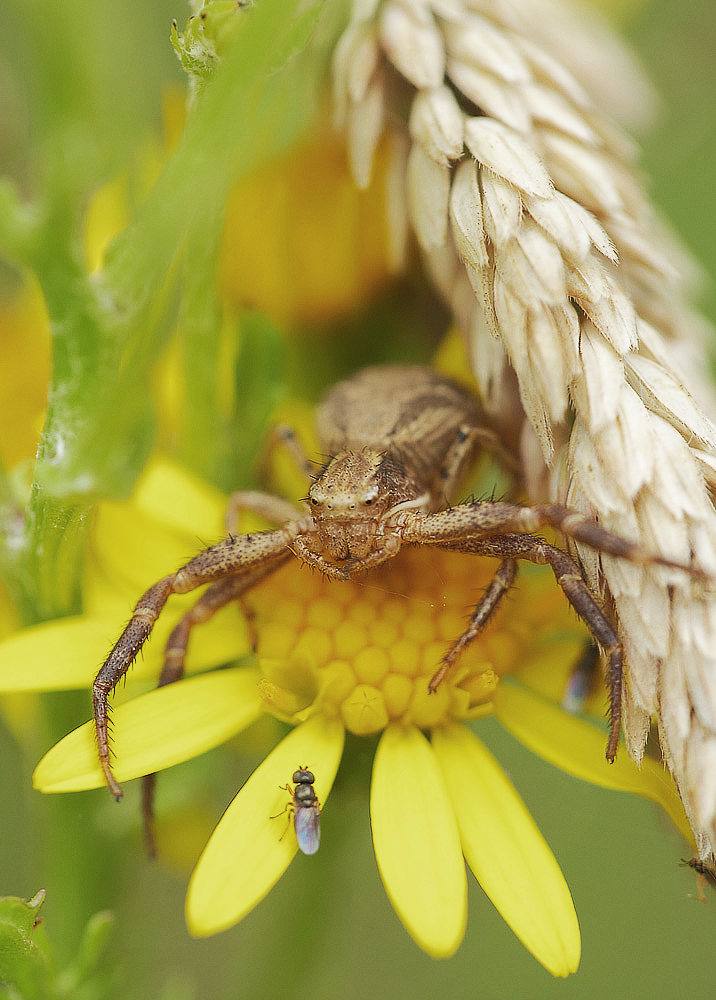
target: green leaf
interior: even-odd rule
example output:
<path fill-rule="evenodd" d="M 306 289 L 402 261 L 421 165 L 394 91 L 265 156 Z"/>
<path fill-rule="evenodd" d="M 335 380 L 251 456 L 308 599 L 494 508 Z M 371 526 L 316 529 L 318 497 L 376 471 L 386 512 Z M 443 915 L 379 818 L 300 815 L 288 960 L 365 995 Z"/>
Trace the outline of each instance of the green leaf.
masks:
<path fill-rule="evenodd" d="M 35 932 L 39 921 L 38 912 L 45 898 L 45 890 L 40 890 L 28 902 L 18 897 L 0 897 L 0 989 L 8 989 L 7 996 L 21 998 L 25 1000 L 46 1000 L 50 966 L 48 954 L 38 942 Z"/>

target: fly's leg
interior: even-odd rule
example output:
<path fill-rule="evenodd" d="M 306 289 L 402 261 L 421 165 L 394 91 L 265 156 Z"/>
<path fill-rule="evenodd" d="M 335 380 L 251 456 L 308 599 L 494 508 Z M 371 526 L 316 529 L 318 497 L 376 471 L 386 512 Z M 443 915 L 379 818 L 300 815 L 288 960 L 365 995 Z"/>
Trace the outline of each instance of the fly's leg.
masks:
<path fill-rule="evenodd" d="M 271 819 L 278 818 L 288 812 L 288 816 L 286 826 L 278 841 L 282 841 L 290 826 L 292 817 L 295 815 L 295 808 L 293 800 L 294 791 L 288 784 L 284 786 L 279 786 L 280 789 L 288 792 L 291 797 L 289 801 L 280 812 L 269 817 Z"/>
<path fill-rule="evenodd" d="M 227 577 L 239 576 L 245 579 L 247 586 L 253 585 L 258 568 L 268 572 L 289 558 L 291 544 L 296 535 L 307 528 L 307 524 L 299 520 L 281 529 L 244 535 L 220 543 L 205 550 L 177 571 L 154 584 L 139 600 L 131 618 L 97 675 L 93 685 L 93 710 L 99 759 L 108 787 L 117 800 L 122 796 L 122 789 L 114 777 L 111 767 L 108 727 L 108 696 L 133 662 L 150 634 L 167 600 L 172 594 L 185 593 Z"/>
<path fill-rule="evenodd" d="M 267 565 L 255 567 L 252 572 L 218 581 L 210 586 L 195 604 L 180 620 L 170 634 L 165 647 L 163 665 L 157 687 L 161 687 L 180 681 L 184 675 L 185 662 L 191 631 L 195 626 L 206 622 L 219 610 L 235 599 L 241 599 L 241 595 L 279 568 L 283 560 L 275 560 Z M 145 847 L 149 856 L 156 856 L 156 847 L 153 829 L 154 797 L 156 782 L 156 772 L 143 776 L 142 797 L 142 810 Z M 286 553 L 287 559 L 291 553 Z"/>

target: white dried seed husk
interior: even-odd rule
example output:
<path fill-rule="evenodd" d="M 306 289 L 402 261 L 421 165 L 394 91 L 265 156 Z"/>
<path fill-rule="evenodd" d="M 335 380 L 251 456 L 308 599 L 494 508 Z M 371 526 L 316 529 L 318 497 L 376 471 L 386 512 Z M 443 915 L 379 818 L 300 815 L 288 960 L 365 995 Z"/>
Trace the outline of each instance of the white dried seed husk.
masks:
<path fill-rule="evenodd" d="M 480 187 L 482 192 L 483 222 L 486 232 L 495 247 L 503 246 L 513 240 L 520 227 L 522 220 L 522 200 L 519 192 L 514 186 L 485 167 L 480 170 Z"/>
<path fill-rule="evenodd" d="M 485 269 L 490 263 L 483 220 L 482 203 L 476 165 L 472 159 L 466 158 L 456 168 L 451 186 L 449 210 L 453 238 L 457 250 L 462 260 L 473 267 Z"/>
<path fill-rule="evenodd" d="M 582 299 L 589 301 L 597 301 L 608 292 L 606 277 L 606 270 L 604 261 L 599 259 L 595 254 L 590 254 L 577 264 L 573 263 L 568 269 L 566 276 L 568 293 L 573 300 L 579 304 Z"/>
<path fill-rule="evenodd" d="M 414 141 L 419 144 L 428 155 L 442 166 L 447 166 L 448 162 L 459 158 L 463 152 L 463 115 L 452 92 L 445 85 L 429 90 L 423 90 L 417 94 L 412 104 L 409 121 L 409 132 Z"/>
<path fill-rule="evenodd" d="M 658 713 L 662 745 L 666 747 L 668 765 L 678 774 L 683 795 L 691 782 L 684 769 L 688 740 L 693 733 L 691 701 L 683 696 L 687 689 L 686 674 L 684 667 L 685 659 L 692 653 L 690 649 L 674 644 L 669 655 L 662 660 L 658 681 Z M 699 796 L 684 796 L 689 801 Z M 694 808 L 693 803 L 691 807 L 692 813 Z"/>
<path fill-rule="evenodd" d="M 607 343 L 591 323 L 587 322 L 581 325 L 580 353 L 582 361 L 581 371 L 572 388 L 572 393 L 576 411 L 580 418 L 584 421 L 589 435 L 592 441 L 601 428 L 615 421 L 619 412 L 622 386 L 624 382 L 624 362 L 611 345 Z"/>
<path fill-rule="evenodd" d="M 390 0 L 381 7 L 379 18 L 379 36 L 386 55 L 402 75 L 417 89 L 433 88 L 442 85 L 445 69 L 445 54 L 442 36 L 429 10 L 420 4 L 402 3 L 397 0 Z"/>
<path fill-rule="evenodd" d="M 702 656 L 713 657 L 716 653 L 711 641 L 716 624 L 716 608 L 713 603 L 701 605 L 696 615 L 691 615 L 691 606 L 685 603 L 683 610 L 679 615 L 679 625 L 685 624 L 690 628 L 694 647 Z M 708 700 L 712 699 L 712 695 L 709 691 Z"/>
<path fill-rule="evenodd" d="M 461 266 L 449 233 L 445 247 L 436 247 L 426 259 L 429 275 L 436 286 L 445 297 L 449 299 L 456 323 L 460 324 L 462 329 L 470 329 L 475 311 L 480 308 L 480 304 L 476 299 L 471 283 L 465 269 Z"/>
<path fill-rule="evenodd" d="M 425 264 L 431 280 L 437 290 L 452 306 L 453 294 L 457 284 L 461 268 L 459 259 L 447 240 L 444 247 L 434 247 L 431 253 L 425 257 Z"/>
<path fill-rule="evenodd" d="M 698 464 L 698 470 L 703 477 L 707 487 L 712 492 L 716 490 L 716 455 L 705 452 L 699 449 L 692 449 L 693 456 Z"/>
<path fill-rule="evenodd" d="M 567 299 L 564 262 L 558 247 L 527 217 L 523 221 L 510 245 L 513 261 L 512 271 L 518 276 L 518 283 L 527 304 L 539 302 L 554 306 L 562 305 Z"/>
<path fill-rule="evenodd" d="M 639 634 L 642 638 L 640 642 L 640 657 L 645 660 L 657 661 L 668 654 L 671 635 L 671 601 L 668 589 L 652 580 L 645 574 L 642 591 L 636 596 L 625 594 L 620 602 L 620 622 L 626 634 Z M 638 692 L 637 702 L 652 713 L 656 707 L 656 699 L 658 670 L 646 670 L 634 673 L 633 682 L 634 693 Z"/>
<path fill-rule="evenodd" d="M 548 174 L 558 189 L 599 217 L 603 214 L 620 213 L 624 206 L 618 186 L 615 181 L 613 167 L 604 155 L 590 147 L 585 147 L 571 138 L 548 128 L 542 128 L 539 133 L 539 143 Z"/>
<path fill-rule="evenodd" d="M 528 83 L 531 78 L 527 65 L 517 46 L 511 38 L 485 18 L 474 13 L 466 17 L 459 23 L 455 21 L 446 25 L 443 32 L 446 49 L 452 56 L 461 62 L 485 70 L 501 80 L 503 84 L 513 84 Z"/>
<path fill-rule="evenodd" d="M 350 105 L 347 117 L 347 140 L 349 161 L 352 173 L 357 185 L 361 189 L 366 189 L 370 183 L 374 156 L 382 132 L 385 109 L 385 87 L 384 74 L 379 70 L 374 76 L 361 103 Z"/>
<path fill-rule="evenodd" d="M 556 192 L 549 198 L 540 198 L 533 196 L 525 196 L 523 200 L 525 210 L 555 244 L 567 261 L 578 265 L 586 259 L 592 248 L 592 241 L 590 235 L 581 218 L 573 209 L 575 203 Z"/>
<path fill-rule="evenodd" d="M 529 371 L 529 353 L 527 339 L 528 311 L 512 292 L 505 285 L 498 272 L 494 276 L 493 293 L 496 319 L 512 365 L 518 375 L 520 395 L 524 409 L 540 441 L 544 454 L 551 456 L 553 449 L 552 427 L 539 388 L 533 379 L 526 376 Z"/>
<path fill-rule="evenodd" d="M 603 271 L 603 281 L 607 286 L 603 293 L 595 298 L 589 293 L 581 295 L 572 294 L 573 298 L 603 336 L 615 347 L 619 354 L 623 355 L 636 348 L 638 341 L 636 314 L 632 302 L 609 273 Z"/>
<path fill-rule="evenodd" d="M 661 364 L 639 354 L 632 354 L 626 360 L 626 376 L 630 383 L 647 403 L 650 409 L 662 416 L 681 432 L 685 438 L 695 437 L 698 441 L 716 449 L 716 425 L 706 418 L 680 379 Z M 708 512 L 702 508 L 699 516 L 705 516 Z"/>
<path fill-rule="evenodd" d="M 676 519 L 682 514 L 698 523 L 708 517 L 711 508 L 697 464 L 693 460 L 693 450 L 677 428 L 663 415 L 651 411 L 650 416 L 664 460 L 655 462 L 652 491 L 673 515 Z M 677 558 L 688 558 L 688 549 L 681 552 Z M 706 547 L 704 554 L 709 551 Z"/>
<path fill-rule="evenodd" d="M 456 321 L 460 323 L 460 329 L 466 330 L 473 328 L 475 313 L 481 313 L 485 316 L 480 302 L 476 300 L 475 293 L 464 267 L 458 266 L 455 272 L 455 278 L 450 295 L 452 313 Z M 455 250 L 450 237 L 448 235 L 448 249 L 455 260 Z"/>
<path fill-rule="evenodd" d="M 597 134 L 587 123 L 582 115 L 573 108 L 563 96 L 540 84 L 532 83 L 522 89 L 524 101 L 534 121 L 554 129 L 588 146 L 600 147 L 601 143 Z"/>
<path fill-rule="evenodd" d="M 408 138 L 402 132 L 390 131 L 387 142 L 387 163 L 385 179 L 385 188 L 387 231 L 387 252 L 389 269 L 395 274 L 403 270 L 407 264 L 409 240 L 409 225 L 407 195 L 405 181 L 410 144 Z"/>
<path fill-rule="evenodd" d="M 371 80 L 378 66 L 380 53 L 375 28 L 371 21 L 356 21 L 348 27 L 340 39 L 333 54 L 333 70 L 336 98 L 334 105 L 337 119 L 340 124 L 345 120 L 348 104 L 362 101 L 366 94 Z"/>
<path fill-rule="evenodd" d="M 483 404 L 488 414 L 506 412 L 503 407 L 506 391 L 504 375 L 508 367 L 507 357 L 501 340 L 491 334 L 483 309 L 479 307 L 474 310 L 470 327 L 471 334 L 470 343 L 473 347 L 473 353 L 471 357 L 471 367 L 479 386 Z M 480 350 L 475 349 L 476 344 L 480 344 Z"/>
<path fill-rule="evenodd" d="M 429 251 L 434 247 L 441 247 L 445 245 L 448 226 L 448 210 L 450 190 L 450 175 L 448 167 L 439 164 L 418 145 L 413 145 L 408 157 L 407 176 L 408 205 L 409 213 L 419 244 L 424 250 Z"/>
<path fill-rule="evenodd" d="M 527 341 L 529 350 L 529 360 L 546 409 L 553 424 L 557 424 L 566 418 L 569 400 L 567 390 L 573 376 L 561 347 L 561 339 L 557 331 L 558 322 L 552 309 L 546 304 L 542 306 L 530 309 Z M 555 382 L 562 387 L 562 393 L 554 392 Z"/>
<path fill-rule="evenodd" d="M 489 72 L 466 63 L 451 56 L 447 61 L 446 73 L 449 79 L 457 89 L 484 113 L 499 121 L 518 132 L 527 133 L 531 130 L 532 124 L 531 118 L 518 90 L 505 87 L 502 81 Z"/>
<path fill-rule="evenodd" d="M 493 266 L 485 267 L 474 267 L 466 263 L 465 270 L 478 302 L 482 309 L 487 327 L 495 338 L 501 339 L 501 332 L 497 319 L 494 306 L 494 278 L 495 274 Z M 479 349 L 479 344 L 473 345 Z"/>
<path fill-rule="evenodd" d="M 529 67 L 531 75 L 535 80 L 547 86 L 567 99 L 572 105 L 586 110 L 591 107 L 591 101 L 583 87 L 579 84 L 575 77 L 550 55 L 527 38 L 522 36 L 514 36 L 516 45 L 522 53 Z"/>
<path fill-rule="evenodd" d="M 697 719 L 692 726 L 687 741 L 684 768 L 687 784 L 700 787 L 701 794 L 694 803 L 693 820 L 697 827 L 710 828 L 713 838 L 714 826 L 708 804 L 716 800 L 716 742 L 713 737 L 713 732 Z M 713 853 L 712 847 L 709 853 Z"/>
<path fill-rule="evenodd" d="M 456 21 L 459 23 L 463 22 L 465 17 L 465 5 L 462 0 L 430 0 L 430 6 L 435 16 L 447 22 Z"/>
<path fill-rule="evenodd" d="M 655 710 L 650 712 L 636 704 L 630 685 L 630 675 L 627 673 L 626 682 L 623 689 L 622 710 L 622 725 L 627 751 L 639 766 L 642 762 L 645 748 L 651 729 L 652 717 Z"/>
<path fill-rule="evenodd" d="M 465 123 L 465 141 L 468 148 L 479 162 L 520 190 L 526 193 L 544 197 L 550 196 L 552 192 L 552 184 L 548 173 L 541 159 L 527 141 L 502 123 L 485 118 L 468 118 Z"/>
<path fill-rule="evenodd" d="M 520 0 L 518 7 L 521 24 L 521 34 L 563 66 L 590 96 L 590 103 L 597 106 L 610 117 L 632 129 L 642 127 L 653 119 L 657 102 L 651 85 L 645 78 L 631 52 L 620 42 L 594 9 L 582 4 L 577 6 L 552 0 Z M 478 0 L 477 5 L 469 2 L 468 6 L 482 8 L 483 4 Z M 514 15 L 508 15 L 507 22 L 513 22 Z"/>
<path fill-rule="evenodd" d="M 598 252 L 615 264 L 620 260 L 615 244 L 595 216 L 589 211 L 577 202 L 560 192 L 556 192 L 556 198 L 561 201 L 574 220 L 579 220 L 586 230 L 593 245 Z"/>
<path fill-rule="evenodd" d="M 623 498 L 614 496 L 610 473 L 605 472 L 595 448 L 592 436 L 583 420 L 578 415 L 574 422 L 569 446 L 570 486 L 566 497 L 569 505 L 593 518 L 597 510 L 602 518 L 621 510 L 624 503 Z M 586 549 L 580 550 L 580 560 L 585 567 L 590 563 L 596 567 L 599 557 L 595 550 Z M 597 573 L 595 568 L 588 576 L 593 587 L 597 580 Z"/>
<path fill-rule="evenodd" d="M 584 110 L 585 123 L 599 136 L 599 144 L 604 152 L 611 160 L 616 168 L 624 171 L 624 176 L 630 178 L 632 182 L 636 181 L 635 189 L 639 192 L 640 199 L 644 201 L 643 190 L 633 172 L 633 167 L 639 160 L 641 151 L 637 142 L 618 123 L 606 117 L 591 107 Z"/>
<path fill-rule="evenodd" d="M 571 302 L 567 301 L 551 308 L 554 325 L 554 331 L 559 340 L 561 350 L 564 358 L 567 383 L 570 390 L 575 380 L 580 376 L 582 371 L 580 353 L 580 347 L 581 333 L 579 317 Z"/>
<path fill-rule="evenodd" d="M 645 407 L 634 391 L 625 383 L 620 386 L 619 408 L 615 420 L 603 425 L 595 435 L 595 441 L 598 453 L 607 458 L 615 475 L 619 477 L 619 487 L 628 497 L 635 497 L 638 491 L 651 482 L 656 450 L 656 444 Z"/>
<path fill-rule="evenodd" d="M 695 519 L 690 522 L 690 529 L 691 547 L 699 567 L 711 578 L 716 578 L 716 533 L 707 519 Z M 704 605 L 712 608 L 716 617 L 716 608 L 712 593 L 707 593 L 707 588 L 704 588 Z M 705 492 L 702 494 L 708 498 L 711 494 Z M 704 492 L 706 489 L 705 480 L 703 484 Z M 692 457 L 696 454 L 691 448 Z M 698 461 L 694 466 L 699 469 Z"/>
<path fill-rule="evenodd" d="M 622 260 L 630 260 L 630 270 L 636 261 L 643 265 L 645 273 L 649 275 L 652 283 L 661 288 L 665 282 L 672 287 L 680 283 L 679 272 L 672 262 L 667 260 L 658 241 L 647 237 L 645 233 L 638 230 L 634 220 L 626 216 L 610 219 L 610 228 L 613 238 L 619 246 Z"/>

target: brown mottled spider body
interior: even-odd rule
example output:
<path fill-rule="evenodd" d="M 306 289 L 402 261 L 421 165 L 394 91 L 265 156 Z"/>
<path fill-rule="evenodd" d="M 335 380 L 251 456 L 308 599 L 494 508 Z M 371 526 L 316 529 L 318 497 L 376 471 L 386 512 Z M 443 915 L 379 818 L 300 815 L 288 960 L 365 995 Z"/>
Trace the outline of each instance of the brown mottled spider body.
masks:
<path fill-rule="evenodd" d="M 448 506 L 450 497 L 463 472 L 481 447 L 509 461 L 496 436 L 486 430 L 478 405 L 466 389 L 429 369 L 415 366 L 371 367 L 336 385 L 317 410 L 317 427 L 324 451 L 332 456 L 314 479 L 302 509 L 264 493 L 241 493 L 232 498 L 230 513 L 248 507 L 281 527 L 270 530 L 233 536 L 203 551 L 180 569 L 157 582 L 139 600 L 130 621 L 93 682 L 94 714 L 99 756 L 110 791 L 118 798 L 123 793 L 111 770 L 107 723 L 108 697 L 145 642 L 171 593 L 186 593 L 209 583 L 209 587 L 171 633 L 166 648 L 160 686 L 181 678 L 190 630 L 234 599 L 238 599 L 294 555 L 331 578 L 342 582 L 393 557 L 403 545 L 429 545 L 501 559 L 492 584 L 478 603 L 465 630 L 445 656 L 428 685 L 433 692 L 452 669 L 463 650 L 485 626 L 514 582 L 519 559 L 549 565 L 567 598 L 605 652 L 610 693 L 610 733 L 606 754 L 611 761 L 616 754 L 621 716 L 622 648 L 616 631 L 589 590 L 575 561 L 563 551 L 531 533 L 543 527 L 555 528 L 571 538 L 606 553 L 640 563 L 675 564 L 611 534 L 578 513 L 558 505 L 525 507 L 505 502 L 477 501 Z M 151 816 L 151 775 L 145 786 L 145 814 Z M 296 441 L 286 432 L 284 441 L 298 453 Z"/>

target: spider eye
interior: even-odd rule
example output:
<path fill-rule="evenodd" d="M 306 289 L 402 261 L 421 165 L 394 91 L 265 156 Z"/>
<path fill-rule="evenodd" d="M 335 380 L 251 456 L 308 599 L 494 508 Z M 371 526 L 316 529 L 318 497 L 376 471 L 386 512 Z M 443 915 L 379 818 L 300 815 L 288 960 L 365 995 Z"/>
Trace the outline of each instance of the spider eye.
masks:
<path fill-rule="evenodd" d="M 372 498 L 368 498 L 363 500 L 363 504 L 366 506 L 371 505 L 373 501 Z"/>

